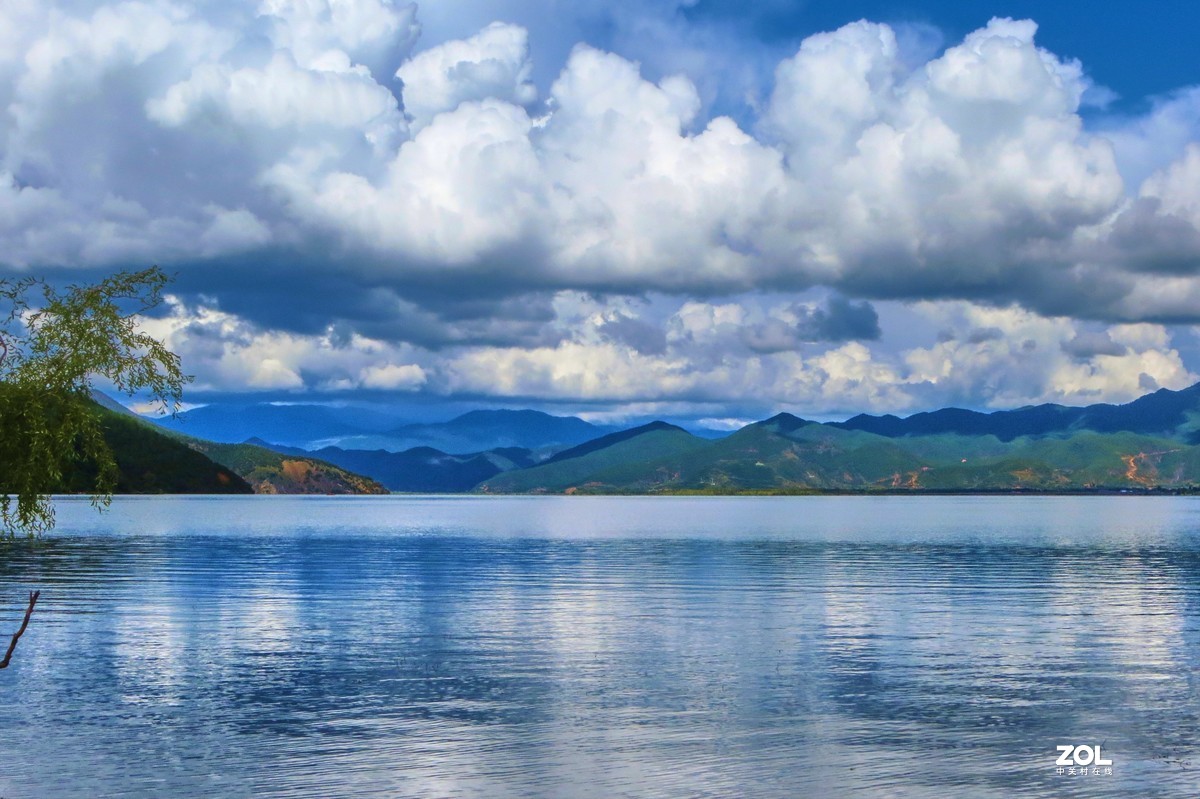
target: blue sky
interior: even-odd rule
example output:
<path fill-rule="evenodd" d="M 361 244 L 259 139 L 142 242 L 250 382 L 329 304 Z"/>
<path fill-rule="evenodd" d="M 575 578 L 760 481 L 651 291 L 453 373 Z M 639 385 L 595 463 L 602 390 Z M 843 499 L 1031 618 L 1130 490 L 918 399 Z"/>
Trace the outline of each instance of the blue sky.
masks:
<path fill-rule="evenodd" d="M 1041 402 L 1125 401 L 1155 388 L 1180 388 L 1200 378 L 1200 73 L 1185 35 L 1200 14 L 1191 4 L 1165 0 L 1148 12 L 1133 3 L 780 2 L 483 0 L 416 4 L 387 0 L 142 1 L 127 3 L 11 0 L 0 13 L 0 274 L 82 278 L 157 262 L 176 274 L 170 302 L 145 324 L 180 352 L 196 379 L 187 399 L 386 403 L 423 416 L 475 406 L 533 406 L 607 421 L 652 416 L 733 421 L 785 410 L 820 418 L 955 405 L 991 409 Z"/>

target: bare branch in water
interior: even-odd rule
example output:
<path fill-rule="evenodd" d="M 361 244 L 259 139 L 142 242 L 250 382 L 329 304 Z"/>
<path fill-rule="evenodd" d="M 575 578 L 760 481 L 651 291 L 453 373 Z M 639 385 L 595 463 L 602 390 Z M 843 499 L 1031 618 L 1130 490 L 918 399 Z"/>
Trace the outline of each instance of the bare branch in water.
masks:
<path fill-rule="evenodd" d="M 7 668 L 19 640 L 26 630 L 36 603 L 40 595 L 40 591 L 31 591 L 29 597 L 29 603 L 24 618 L 23 622 L 17 632 L 13 634 L 12 638 L 4 657 L 0 662 L 0 669 Z"/>

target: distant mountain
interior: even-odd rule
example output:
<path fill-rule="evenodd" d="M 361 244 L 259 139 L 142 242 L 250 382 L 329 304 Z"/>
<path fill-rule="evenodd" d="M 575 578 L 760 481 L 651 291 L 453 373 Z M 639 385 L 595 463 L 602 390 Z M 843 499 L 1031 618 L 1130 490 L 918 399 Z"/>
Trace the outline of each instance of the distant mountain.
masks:
<path fill-rule="evenodd" d="M 1022 436 L 1041 436 L 1087 430 L 1102 432 L 1124 431 L 1171 437 L 1200 444 L 1200 384 L 1178 391 L 1162 389 L 1124 405 L 1098 404 L 1085 407 L 1071 407 L 1053 404 L 1046 404 L 1007 411 L 987 413 L 951 408 L 899 418 L 893 415 L 878 416 L 860 415 L 830 426 L 865 431 L 892 438 L 952 433 L 962 435 L 992 435 L 1003 441 L 1011 441 Z"/>
<path fill-rule="evenodd" d="M 901 448 L 881 437 L 829 428 L 782 413 L 766 421 L 749 425 L 720 440 L 712 441 L 672 434 L 663 447 L 657 432 L 631 439 L 637 446 L 631 449 L 622 442 L 598 451 L 604 458 L 600 468 L 594 468 L 588 456 L 563 462 L 552 478 L 541 476 L 560 464 L 549 464 L 523 472 L 506 473 L 482 486 L 479 490 L 525 492 L 538 489 L 580 492 L 643 492 L 710 491 L 718 493 L 806 488 L 817 490 L 847 487 L 865 488 L 890 482 L 892 474 L 909 466 L 913 461 Z M 672 426 L 646 426 L 663 432 Z"/>
<path fill-rule="evenodd" d="M 1200 490 L 1200 446 L 1194 445 L 1200 418 L 1200 386 L 1180 391 L 1159 391 L 1125 405 L 1097 405 L 1081 408 L 1047 405 L 991 414 L 949 409 L 906 418 L 861 416 L 844 423 L 819 424 L 785 413 L 745 427 L 722 439 L 705 442 L 663 422 L 603 437 L 561 453 L 532 468 L 503 473 L 480 484 L 478 491 L 524 493 L 796 493 L 830 491 L 1045 491 L 1162 489 Z"/>
<path fill-rule="evenodd" d="M 613 431 L 613 428 L 597 426 L 575 417 L 560 417 L 533 410 L 478 410 L 469 412 L 443 423 L 406 425 L 390 431 L 389 435 L 406 449 L 423 446 L 434 448 L 442 452 L 466 454 L 511 447 L 533 450 L 570 447 Z"/>
<path fill-rule="evenodd" d="M 913 465 L 913 457 L 887 439 L 834 429 L 787 414 L 780 414 L 767 420 L 749 425 L 716 442 L 679 465 L 671 484 L 662 486 L 674 490 L 772 490 L 798 487 L 823 490 L 839 488 L 866 488 L 888 484 L 894 474 Z"/>
<path fill-rule="evenodd" d="M 281 453 L 313 457 L 372 478 L 392 491 L 416 493 L 457 493 L 471 490 L 474 486 L 501 472 L 534 465 L 530 450 L 520 448 L 504 448 L 462 455 L 453 455 L 428 447 L 419 447 L 400 452 L 381 450 L 350 450 L 334 447 L 323 448 L 312 452 L 253 441 Z"/>
<path fill-rule="evenodd" d="M 593 425 L 575 417 L 561 417 L 531 410 L 474 410 L 445 422 L 398 424 L 397 416 L 356 406 L 333 406 L 317 404 L 221 404 L 196 408 L 173 417 L 143 417 L 165 429 L 220 443 L 238 443 L 254 438 L 288 447 L 314 450 L 329 446 L 358 450 L 382 449 L 398 452 L 418 447 L 431 447 L 445 453 L 467 454 L 512 447 L 550 451 L 572 446 L 617 429 Z"/>
<path fill-rule="evenodd" d="M 400 452 L 327 447 L 314 452 L 260 440 L 238 445 L 192 444 L 248 479 L 259 490 L 320 490 L 527 493 L 799 493 L 819 491 L 944 491 L 1200 489 L 1200 387 L 1178 391 L 1160 390 L 1124 405 L 1059 406 L 1050 404 L 990 413 L 951 408 L 906 417 L 861 415 L 840 423 L 819 423 L 782 413 L 718 439 L 703 438 L 662 420 L 623 431 L 600 427 L 573 417 L 557 417 L 535 411 L 475 411 L 442 423 L 401 426 L 384 432 L 392 441 L 417 442 Z"/>
<path fill-rule="evenodd" d="M 485 492 L 510 493 L 642 492 L 672 480 L 672 474 L 657 467 L 659 463 L 684 461 L 693 454 L 707 447 L 707 442 L 676 426 L 661 422 L 654 422 L 637 428 L 605 436 L 559 454 L 542 464 L 523 469 L 504 472 L 482 483 L 478 489 Z"/>

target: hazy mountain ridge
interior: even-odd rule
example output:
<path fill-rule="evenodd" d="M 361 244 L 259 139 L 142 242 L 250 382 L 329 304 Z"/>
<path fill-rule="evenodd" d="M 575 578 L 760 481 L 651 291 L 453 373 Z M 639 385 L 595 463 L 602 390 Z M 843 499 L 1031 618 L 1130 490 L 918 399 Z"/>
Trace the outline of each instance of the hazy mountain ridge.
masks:
<path fill-rule="evenodd" d="M 171 431 L 221 443 L 238 443 L 257 438 L 277 445 L 314 451 L 331 446 L 346 450 L 384 450 L 399 452 L 427 446 L 449 454 L 468 454 L 512 447 L 548 451 L 574 446 L 619 429 L 595 425 L 576 417 L 555 415 L 533 410 L 473 410 L 442 422 L 398 423 L 401 414 L 372 411 L 362 408 L 300 403 L 294 404 L 261 403 L 253 404 L 223 404 L 199 407 L 171 417 L 143 417 Z"/>
<path fill-rule="evenodd" d="M 479 410 L 466 413 L 445 422 L 406 425 L 390 431 L 389 436 L 409 444 L 406 449 L 418 446 L 427 446 L 449 454 L 468 454 L 505 448 L 519 448 L 531 450 L 568 447 L 583 443 L 610 432 L 615 429 L 594 425 L 576 417 L 561 417 L 534 410 Z"/>
<path fill-rule="evenodd" d="M 198 407 L 172 416 L 144 416 L 151 422 L 170 431 L 217 443 L 236 444 L 254 437 L 290 445 L 301 445 L 312 440 L 371 435 L 394 427 L 398 420 L 394 418 L 380 418 L 360 409 L 351 409 L 319 404 L 303 404 L 252 403 L 248 404 L 223 404 Z"/>

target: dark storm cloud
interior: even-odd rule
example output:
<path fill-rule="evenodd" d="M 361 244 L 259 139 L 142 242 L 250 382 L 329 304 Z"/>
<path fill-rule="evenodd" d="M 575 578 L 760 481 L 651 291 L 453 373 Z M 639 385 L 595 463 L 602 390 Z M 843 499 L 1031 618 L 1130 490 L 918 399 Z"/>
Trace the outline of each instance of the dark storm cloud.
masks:
<path fill-rule="evenodd" d="M 1153 197 L 1144 197 L 1134 202 L 1131 207 L 1117 217 L 1111 235 L 1106 242 L 1108 259 L 1124 265 L 1133 272 L 1181 276 L 1192 276 L 1200 274 L 1200 232 L 1191 221 L 1181 216 L 1163 211 L 1161 200 Z"/>
<path fill-rule="evenodd" d="M 1119 356 L 1128 353 L 1128 347 L 1113 341 L 1109 333 L 1103 330 L 1082 330 L 1072 339 L 1062 344 L 1062 351 L 1076 359 L 1083 361 L 1089 360 L 1098 355 Z"/>
<path fill-rule="evenodd" d="M 801 317 L 796 327 L 798 339 L 804 341 L 844 342 L 854 340 L 877 340 L 881 337 L 878 315 L 874 307 L 867 301 L 854 302 L 841 295 L 833 295 L 826 302 L 824 307 L 810 308 L 799 307 L 796 311 Z"/>
<path fill-rule="evenodd" d="M 661 355 L 667 350 L 667 338 L 665 332 L 659 327 L 636 318 L 621 315 L 604 322 L 600 327 L 600 332 L 608 338 L 626 345 L 645 355 Z"/>
<path fill-rule="evenodd" d="M 773 318 L 761 324 L 748 326 L 742 330 L 742 342 L 754 352 L 768 353 L 792 350 L 804 343 L 843 343 L 849 341 L 874 341 L 882 337 L 878 314 L 870 302 L 854 301 L 836 294 L 826 299 L 823 304 L 813 307 L 796 303 L 791 309 L 798 321 L 792 324 Z"/>
<path fill-rule="evenodd" d="M 175 278 L 170 290 L 191 306 L 215 303 L 223 310 L 264 329 L 276 329 L 304 335 L 320 335 L 332 328 L 337 339 L 345 342 L 352 333 L 383 340 L 408 343 L 433 350 L 460 345 L 527 346 L 553 345 L 562 335 L 549 327 L 555 318 L 551 295 L 544 292 L 513 293 L 488 282 L 469 282 L 461 292 L 432 288 L 427 280 L 408 282 L 401 275 L 381 284 L 378 273 L 357 271 L 340 260 L 328 264 L 311 254 L 296 256 L 279 251 L 252 257 L 235 257 L 208 263 L 188 263 L 173 270 Z"/>

